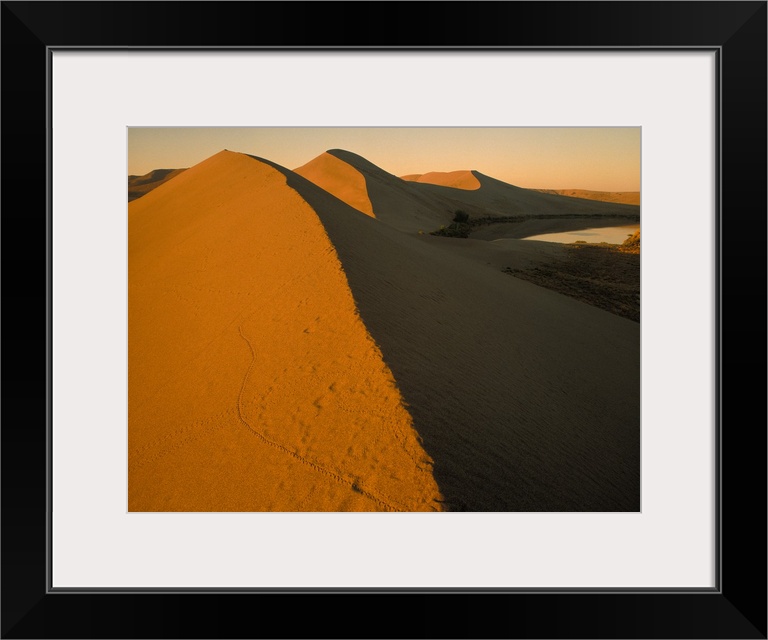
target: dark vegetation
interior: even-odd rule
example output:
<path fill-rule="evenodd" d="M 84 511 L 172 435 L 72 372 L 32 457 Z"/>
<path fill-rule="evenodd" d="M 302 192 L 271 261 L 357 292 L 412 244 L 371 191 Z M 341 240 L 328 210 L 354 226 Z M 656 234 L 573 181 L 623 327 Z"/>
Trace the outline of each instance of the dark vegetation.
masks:
<path fill-rule="evenodd" d="M 605 243 L 591 244 L 580 242 L 564 246 L 566 250 L 565 257 L 556 259 L 549 263 L 525 269 L 503 269 L 506 273 L 569 296 L 636 322 L 640 322 L 640 235 L 638 231 L 621 245 L 614 245 Z"/>
<path fill-rule="evenodd" d="M 471 230 L 471 226 L 469 216 L 467 213 L 461 210 L 455 210 L 453 221 L 448 227 L 442 226 L 438 230 L 431 232 L 431 235 L 448 237 L 467 238 Z"/>
<path fill-rule="evenodd" d="M 636 322 L 640 322 L 640 233 L 638 230 L 620 245 L 604 243 L 590 244 L 581 240 L 566 246 L 565 258 L 557 258 L 548 263 L 522 269 L 505 268 L 504 272 L 574 298 Z M 470 218 L 466 211 L 456 210 L 451 224 L 432 232 L 431 235 L 458 238 L 468 238 L 473 227 L 502 222 L 518 222 L 529 219 L 594 217 L 586 215 L 526 215 L 499 217 Z M 636 215 L 616 215 L 621 218 L 638 219 Z"/>
<path fill-rule="evenodd" d="M 486 225 L 521 222 L 533 219 L 582 219 L 595 218 L 595 214 L 524 214 L 505 216 L 487 216 L 470 218 L 468 214 L 461 210 L 456 210 L 452 224 L 446 226 L 442 226 L 437 230 L 433 231 L 430 235 L 449 237 L 467 238 L 474 228 Z M 611 218 L 639 221 L 639 214 L 613 214 Z"/>
<path fill-rule="evenodd" d="M 623 252 L 630 253 L 640 253 L 640 230 L 631 235 L 620 245 L 619 250 Z"/>
<path fill-rule="evenodd" d="M 593 219 L 599 217 L 594 214 L 518 214 L 520 215 L 500 216 L 486 216 L 478 218 L 473 218 L 470 222 L 471 227 L 476 227 L 500 223 L 508 223 L 521 222 L 533 219 Z M 626 219 L 634 221 L 639 221 L 639 214 L 611 214 L 609 218 Z"/>

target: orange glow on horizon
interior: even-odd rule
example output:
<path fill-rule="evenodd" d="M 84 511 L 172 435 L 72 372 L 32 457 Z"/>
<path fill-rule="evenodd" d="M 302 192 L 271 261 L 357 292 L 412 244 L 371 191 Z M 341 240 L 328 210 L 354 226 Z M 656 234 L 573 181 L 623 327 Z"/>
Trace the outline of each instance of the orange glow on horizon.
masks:
<path fill-rule="evenodd" d="M 389 173 L 399 176 L 435 172 L 476 171 L 520 187 L 548 189 L 574 188 L 603 191 L 640 191 L 640 165 L 641 129 L 636 127 L 574 128 L 393 128 L 382 127 L 360 128 L 301 128 L 169 127 L 147 128 L 128 128 L 128 173 L 134 175 L 142 175 L 154 169 L 191 167 L 225 148 L 269 159 L 291 170 L 302 166 L 329 149 L 344 149 L 360 155 Z"/>

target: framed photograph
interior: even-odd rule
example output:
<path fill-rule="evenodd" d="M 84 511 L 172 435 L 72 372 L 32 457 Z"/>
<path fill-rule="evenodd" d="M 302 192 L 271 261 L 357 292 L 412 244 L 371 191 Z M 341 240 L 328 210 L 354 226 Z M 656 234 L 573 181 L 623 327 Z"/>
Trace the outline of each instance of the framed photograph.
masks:
<path fill-rule="evenodd" d="M 308 525 L 327 513 L 387 513 L 640 512 L 640 127 L 140 127 L 128 129 L 128 512 L 255 512 L 274 526 L 285 512 L 292 528 L 303 513 Z M 316 60 L 333 67 L 336 57 L 314 53 L 306 58 L 271 56 L 270 69 L 287 63 L 286 76 L 296 78 Z M 459 166 L 468 162 L 479 169 L 412 173 L 421 165 Z M 552 180 L 593 188 L 560 193 Z M 375 54 L 360 58 L 368 65 L 391 64 Z M 397 65 L 429 61 L 403 55 Z M 232 149 L 259 149 L 261 157 Z M 183 167 L 151 170 L 150 165 Z M 380 530 L 381 517 L 369 519 Z"/>
<path fill-rule="evenodd" d="M 402 3 L 345 3 L 348 24 L 369 25 L 355 36 L 314 29 L 335 5 L 276 3 L 2 3 L 4 105 L 6 372 L 3 466 L 3 637 L 253 637 L 252 612 L 292 598 L 326 613 L 285 627 L 260 620 L 258 636 L 361 636 L 360 629 L 330 621 L 328 604 L 351 604 L 371 620 L 395 597 L 404 616 L 376 624 L 376 636 L 766 638 L 765 386 L 765 361 L 766 115 L 766 2 L 624 3 L 447 3 L 440 23 L 402 18 Z M 163 611 L 163 627 L 149 629 L 141 619 Z M 439 613 L 457 603 L 462 615 Z M 407 628 L 414 615 L 425 628 Z"/>

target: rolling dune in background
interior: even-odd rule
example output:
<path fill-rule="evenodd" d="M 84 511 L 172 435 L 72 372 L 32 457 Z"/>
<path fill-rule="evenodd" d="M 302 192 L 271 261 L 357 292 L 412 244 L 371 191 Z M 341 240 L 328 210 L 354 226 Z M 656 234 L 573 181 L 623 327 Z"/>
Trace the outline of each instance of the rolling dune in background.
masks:
<path fill-rule="evenodd" d="M 571 197 L 607 202 L 640 205 L 640 192 L 610 192 L 589 190 L 577 189 L 536 189 L 538 192 Z"/>
<path fill-rule="evenodd" d="M 128 201 L 130 202 L 141 197 L 152 190 L 186 170 L 187 169 L 156 169 L 142 176 L 128 175 Z"/>
<path fill-rule="evenodd" d="M 479 181 L 471 171 L 466 171 L 461 170 L 449 172 L 431 172 L 424 174 L 413 174 L 400 177 L 404 180 L 467 190 L 473 190 L 480 189 L 481 185 Z"/>
<path fill-rule="evenodd" d="M 463 210 L 473 217 L 502 218 L 508 216 L 545 214 L 566 219 L 570 216 L 588 216 L 596 219 L 628 215 L 639 215 L 639 206 L 600 202 L 547 194 L 514 186 L 474 171 L 457 173 L 470 173 L 480 186 L 472 190 L 406 180 L 390 174 L 362 157 L 346 150 L 332 149 L 319 157 L 330 155 L 347 164 L 364 177 L 367 194 L 376 217 L 386 224 L 404 232 L 431 231 L 451 221 L 456 210 Z M 327 179 L 317 170 L 308 178 L 323 189 Z M 323 165 L 318 162 L 317 169 L 321 169 Z M 344 200 L 354 208 L 354 203 Z"/>
<path fill-rule="evenodd" d="M 324 153 L 308 163 L 294 170 L 295 172 L 321 187 L 352 207 L 375 218 L 371 202 L 368 196 L 365 179 L 361 173 L 349 164 L 328 153 Z"/>

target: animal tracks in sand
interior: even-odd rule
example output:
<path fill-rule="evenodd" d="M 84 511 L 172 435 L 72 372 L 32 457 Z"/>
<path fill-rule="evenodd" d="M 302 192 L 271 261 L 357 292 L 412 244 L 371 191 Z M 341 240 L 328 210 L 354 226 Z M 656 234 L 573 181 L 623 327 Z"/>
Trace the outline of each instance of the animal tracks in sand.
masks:
<path fill-rule="evenodd" d="M 287 182 L 279 171 L 249 156 L 224 151 L 185 172 L 162 193 L 132 202 L 129 235 L 129 504 L 131 510 L 352 511 L 425 511 L 439 509 L 441 494 L 393 376 L 360 317 L 338 255 L 314 209 Z"/>
<path fill-rule="evenodd" d="M 329 469 L 301 455 L 294 450 L 267 437 L 252 426 L 251 422 L 245 417 L 243 410 L 243 394 L 256 361 L 256 355 L 251 343 L 243 332 L 242 327 L 238 327 L 239 334 L 247 344 L 251 354 L 251 362 L 244 376 L 238 399 L 238 416 L 242 424 L 248 428 L 251 433 L 263 443 L 281 452 L 290 456 L 314 470 L 342 484 L 347 485 L 354 490 L 364 495 L 389 511 L 403 511 L 403 505 L 395 506 L 391 497 L 378 495 L 360 486 L 358 481 L 345 478 L 340 471 Z M 315 405 L 320 411 L 322 407 L 315 401 Z M 305 503 L 311 492 L 300 504 Z"/>

